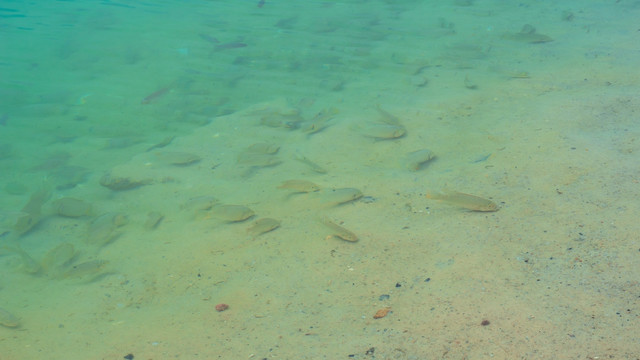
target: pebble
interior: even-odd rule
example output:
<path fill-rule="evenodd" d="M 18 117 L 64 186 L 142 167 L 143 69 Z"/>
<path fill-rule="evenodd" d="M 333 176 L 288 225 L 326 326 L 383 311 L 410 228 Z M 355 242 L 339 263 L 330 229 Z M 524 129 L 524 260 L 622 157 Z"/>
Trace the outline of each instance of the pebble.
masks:
<path fill-rule="evenodd" d="M 385 308 L 381 309 L 376 312 L 373 317 L 375 319 L 377 319 L 385 317 L 391 310 L 390 306 Z"/>

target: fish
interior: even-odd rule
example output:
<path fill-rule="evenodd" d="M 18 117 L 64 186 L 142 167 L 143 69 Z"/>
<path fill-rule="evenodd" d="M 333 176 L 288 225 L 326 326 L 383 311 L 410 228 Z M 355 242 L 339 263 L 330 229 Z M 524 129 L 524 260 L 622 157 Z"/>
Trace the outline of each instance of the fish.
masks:
<path fill-rule="evenodd" d="M 20 320 L 14 315 L 8 311 L 2 308 L 0 308 L 0 325 L 10 328 L 16 328 L 20 326 Z"/>
<path fill-rule="evenodd" d="M 200 33 L 198 34 L 200 38 L 213 44 L 219 44 L 219 40 L 216 38 L 209 35 L 202 33 Z"/>
<path fill-rule="evenodd" d="M 49 250 L 42 259 L 41 264 L 42 269 L 46 272 L 55 272 L 60 270 L 74 258 L 77 254 L 77 253 L 73 245 L 65 242 Z"/>
<path fill-rule="evenodd" d="M 261 218 L 254 222 L 254 224 L 247 229 L 247 233 L 251 235 L 254 239 L 259 236 L 263 234 L 274 230 L 280 227 L 280 221 L 275 219 L 269 218 Z"/>
<path fill-rule="evenodd" d="M 86 261 L 72 266 L 67 270 L 60 275 L 61 278 L 66 279 L 78 279 L 85 280 L 88 282 L 92 281 L 103 275 L 108 274 L 105 271 L 106 266 L 109 264 L 109 261 L 100 259 L 93 259 L 95 260 Z"/>
<path fill-rule="evenodd" d="M 201 157 L 195 154 L 185 152 L 169 151 L 159 152 L 154 154 L 162 161 L 167 164 L 178 166 L 185 166 L 193 164 L 200 161 Z"/>
<path fill-rule="evenodd" d="M 280 145 L 269 143 L 254 143 L 245 150 L 246 154 L 247 153 L 270 154 L 268 155 L 274 154 L 278 152 L 280 148 Z"/>
<path fill-rule="evenodd" d="M 431 150 L 427 149 L 422 149 L 409 153 L 406 157 L 406 165 L 409 170 L 416 171 L 420 170 L 425 164 L 435 158 L 435 154 Z"/>
<path fill-rule="evenodd" d="M 51 194 L 48 189 L 41 189 L 31 194 L 30 198 L 26 205 L 22 208 L 20 216 L 15 220 L 14 229 L 18 235 L 23 235 L 29 231 L 37 225 L 41 219 L 42 211 L 42 207 L 49 199 Z"/>
<path fill-rule="evenodd" d="M 247 46 L 247 44 L 246 43 L 238 42 L 228 42 L 230 43 L 226 43 L 215 46 L 215 51 L 219 51 L 231 49 L 242 48 Z"/>
<path fill-rule="evenodd" d="M 294 156 L 294 160 L 296 160 L 306 165 L 313 171 L 317 173 L 323 174 L 327 173 L 327 170 L 323 168 L 319 165 L 309 159 L 305 156 L 300 154 L 295 154 Z"/>
<path fill-rule="evenodd" d="M 429 193 L 425 195 L 429 199 L 437 200 L 448 203 L 455 206 L 478 212 L 494 212 L 499 210 L 498 205 L 492 201 L 478 196 L 457 192 L 443 192 L 439 193 Z"/>
<path fill-rule="evenodd" d="M 528 24 L 525 24 L 519 33 L 508 33 L 503 35 L 503 39 L 521 42 L 527 43 L 531 43 L 536 44 L 550 42 L 554 40 L 550 37 L 543 34 L 537 33 L 535 27 Z"/>
<path fill-rule="evenodd" d="M 375 139 L 376 140 L 383 140 L 394 139 L 402 137 L 406 134 L 406 129 L 402 126 L 387 124 L 372 123 L 360 129 L 363 136 Z"/>
<path fill-rule="evenodd" d="M 332 230 L 331 234 L 324 239 L 329 239 L 335 237 L 346 241 L 353 242 L 358 241 L 358 236 L 351 231 L 345 228 L 326 218 L 322 218 L 321 223 Z"/>
<path fill-rule="evenodd" d="M 141 102 L 141 104 L 148 104 L 167 93 L 170 89 L 170 87 L 164 87 L 150 94 L 144 98 Z"/>
<path fill-rule="evenodd" d="M 133 189 L 142 186 L 151 184 L 153 181 L 150 179 L 137 180 L 126 177 L 113 176 L 111 173 L 107 173 L 101 177 L 99 183 L 103 186 L 112 190 L 117 191 L 121 191 Z"/>
<path fill-rule="evenodd" d="M 323 203 L 329 206 L 335 206 L 344 204 L 353 201 L 357 200 L 363 197 L 363 193 L 359 189 L 353 188 L 340 188 L 336 189 L 328 189 L 320 193 L 321 198 Z"/>
<path fill-rule="evenodd" d="M 214 217 L 218 218 L 226 222 L 230 223 L 237 222 L 241 222 L 246 220 L 254 216 L 255 212 L 251 209 L 245 206 L 239 205 L 216 205 L 211 208 L 210 214 Z"/>
<path fill-rule="evenodd" d="M 168 136 L 170 137 L 165 137 L 162 141 L 158 143 L 153 145 L 146 150 L 148 152 L 155 149 L 162 148 L 169 145 L 173 140 L 176 137 L 174 136 Z"/>
<path fill-rule="evenodd" d="M 312 182 L 305 180 L 299 180 L 296 179 L 284 181 L 281 185 L 276 188 L 280 189 L 284 189 L 289 190 L 293 192 L 300 193 L 306 193 L 319 191 L 320 187 L 316 184 Z"/>

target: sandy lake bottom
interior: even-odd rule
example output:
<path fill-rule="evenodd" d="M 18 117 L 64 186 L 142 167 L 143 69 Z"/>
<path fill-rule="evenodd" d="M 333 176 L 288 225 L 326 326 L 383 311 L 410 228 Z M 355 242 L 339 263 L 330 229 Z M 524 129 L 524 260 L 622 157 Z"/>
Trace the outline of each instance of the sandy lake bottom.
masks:
<path fill-rule="evenodd" d="M 164 8 L 91 7 L 83 14 L 69 2 L 66 15 L 44 8 L 32 12 L 53 12 L 54 45 L 41 38 L 40 59 L 25 56 L 24 17 L 6 17 L 17 25 L 1 29 L 17 41 L 2 46 L 16 53 L 2 63 L 3 83 L 0 117 L 0 183 L 3 188 L 0 241 L 0 359 L 172 359 L 633 359 L 640 353 L 639 312 L 640 233 L 638 83 L 634 22 L 640 10 L 636 5 L 595 3 L 588 8 L 576 3 L 559 10 L 536 3 L 526 8 L 501 8 L 498 2 L 451 1 L 433 8 L 422 28 L 416 13 L 430 9 L 425 5 L 392 6 L 387 1 L 314 6 L 333 20 L 283 9 L 268 0 L 230 8 L 240 21 L 226 21 L 213 4 L 201 3 L 193 22 L 162 25 L 174 13 L 187 13 L 180 5 Z M 473 211 L 425 196 L 436 191 L 472 194 L 497 204 L 498 211 Z M 129 11 L 141 11 L 144 28 L 158 29 L 158 33 L 134 31 Z M 108 50 L 95 44 L 121 37 L 120 33 L 140 35 Z M 429 157 L 415 166 L 411 153 L 428 150 Z M 553 41 L 532 44 L 531 34 L 549 35 Z M 521 30 L 528 23 L 536 24 L 534 33 Z M 69 36 L 63 24 L 73 24 L 74 36 Z"/>

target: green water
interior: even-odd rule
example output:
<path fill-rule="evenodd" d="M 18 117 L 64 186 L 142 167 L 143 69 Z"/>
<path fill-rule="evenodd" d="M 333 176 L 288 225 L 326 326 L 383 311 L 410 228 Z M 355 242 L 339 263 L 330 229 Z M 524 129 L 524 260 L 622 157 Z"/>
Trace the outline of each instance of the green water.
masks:
<path fill-rule="evenodd" d="M 638 156 L 638 24 L 640 5 L 630 1 L 387 1 L 264 1 L 4 1 L 0 10 L 0 359 L 463 359 L 538 359 L 631 358 L 640 352 L 638 321 Z"/>

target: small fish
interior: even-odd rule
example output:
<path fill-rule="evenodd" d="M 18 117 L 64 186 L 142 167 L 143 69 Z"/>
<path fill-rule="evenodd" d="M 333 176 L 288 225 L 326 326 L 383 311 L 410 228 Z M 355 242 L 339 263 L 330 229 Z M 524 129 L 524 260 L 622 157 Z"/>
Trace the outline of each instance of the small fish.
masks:
<path fill-rule="evenodd" d="M 321 221 L 324 225 L 332 230 L 332 233 L 325 238 L 328 239 L 335 237 L 339 238 L 346 241 L 353 242 L 358 241 L 358 236 L 354 233 L 347 229 L 341 226 L 326 218 L 323 218 Z"/>
<path fill-rule="evenodd" d="M 0 308 L 0 325 L 10 328 L 16 328 L 20 326 L 20 320 L 14 315 L 8 311 L 2 308 Z"/>
<path fill-rule="evenodd" d="M 36 226 L 40 221 L 42 217 L 42 206 L 50 199 L 50 193 L 48 189 L 41 189 L 33 193 L 32 193 L 29 200 L 25 206 L 23 207 L 19 216 L 16 220 L 13 227 L 18 235 L 24 235 Z"/>
<path fill-rule="evenodd" d="M 364 195 L 359 189 L 353 188 L 340 188 L 338 189 L 328 189 L 320 193 L 321 198 L 323 203 L 329 206 L 335 206 L 344 204 L 353 201 L 360 199 Z"/>
<path fill-rule="evenodd" d="M 175 137 L 176 136 L 168 136 L 170 137 L 165 137 L 162 141 L 158 143 L 153 145 L 146 150 L 148 152 L 155 149 L 162 148 L 168 145 L 172 142 Z"/>
<path fill-rule="evenodd" d="M 144 227 L 148 230 L 152 230 L 156 228 L 164 218 L 164 215 L 158 212 L 154 211 L 147 213 L 147 218 L 144 224 Z"/>
<path fill-rule="evenodd" d="M 136 180 L 128 177 L 124 177 L 114 176 L 109 173 L 107 173 L 101 177 L 99 183 L 103 186 L 112 190 L 117 191 L 121 191 L 134 189 L 142 186 L 151 184 L 153 180 L 149 179 Z"/>
<path fill-rule="evenodd" d="M 406 162 L 408 169 L 413 171 L 417 171 L 421 169 L 428 162 L 435 158 L 435 154 L 431 150 L 427 149 L 422 149 L 409 153 L 406 157 Z"/>
<path fill-rule="evenodd" d="M 309 135 L 317 133 L 325 129 L 330 125 L 329 121 L 333 119 L 338 112 L 338 110 L 334 108 L 324 109 L 318 113 L 309 121 L 303 122 L 301 130 Z"/>
<path fill-rule="evenodd" d="M 270 154 L 250 153 L 240 153 L 237 160 L 238 164 L 254 167 L 269 167 L 279 165 L 282 161 L 276 156 Z"/>
<path fill-rule="evenodd" d="M 323 168 L 319 165 L 309 159 L 305 156 L 300 154 L 295 154 L 294 159 L 306 165 L 313 171 L 317 173 L 323 174 L 327 173 L 327 170 Z"/>
<path fill-rule="evenodd" d="M 73 245 L 69 243 L 62 243 L 56 247 L 49 250 L 42 259 L 41 264 L 42 269 L 46 272 L 52 271 L 54 272 L 58 271 L 71 261 L 77 254 L 77 253 Z"/>
<path fill-rule="evenodd" d="M 52 206 L 54 214 L 65 217 L 74 218 L 78 218 L 90 214 L 92 208 L 91 204 L 82 200 L 70 197 L 62 197 L 52 202 Z"/>
<path fill-rule="evenodd" d="M 216 205 L 212 207 L 210 214 L 214 217 L 218 218 L 226 222 L 230 223 L 237 222 L 241 222 L 246 220 L 254 216 L 254 211 L 247 207 L 240 205 Z"/>
<path fill-rule="evenodd" d="M 546 35 L 537 33 L 535 27 L 529 24 L 525 24 L 519 33 L 508 33 L 503 35 L 503 38 L 509 40 L 527 43 L 531 43 L 536 44 L 550 42 L 554 40 Z"/>
<path fill-rule="evenodd" d="M 268 154 L 274 154 L 278 152 L 280 148 L 280 145 L 269 143 L 254 143 L 245 150 L 245 152 L 249 153 Z"/>
<path fill-rule="evenodd" d="M 393 115 L 381 108 L 379 104 L 378 104 L 376 108 L 379 113 L 381 116 L 381 121 L 389 125 L 402 126 L 402 125 L 399 118 Z"/>
<path fill-rule="evenodd" d="M 275 219 L 269 218 L 261 218 L 254 222 L 254 224 L 247 229 L 247 233 L 251 235 L 254 239 L 255 238 L 263 234 L 274 230 L 280 227 L 280 221 Z"/>
<path fill-rule="evenodd" d="M 159 160 L 167 164 L 178 166 L 185 166 L 193 164 L 200 161 L 201 157 L 195 154 L 185 152 L 169 151 L 155 153 Z"/>
<path fill-rule="evenodd" d="M 198 34 L 200 38 L 213 44 L 219 44 L 219 40 L 216 38 L 209 35 L 202 33 L 200 33 Z"/>
<path fill-rule="evenodd" d="M 487 160 L 487 159 L 493 154 L 489 153 L 478 157 L 471 161 L 471 163 L 479 163 Z"/>
<path fill-rule="evenodd" d="M 247 46 L 247 44 L 246 43 L 238 42 L 228 42 L 230 43 L 226 43 L 215 46 L 215 50 L 218 51 L 226 50 L 231 49 L 242 48 Z"/>
<path fill-rule="evenodd" d="M 298 193 L 306 193 L 319 191 L 320 187 L 316 184 L 312 182 L 305 180 L 299 180 L 293 179 L 295 180 L 290 180 L 284 181 L 281 185 L 276 188 L 280 189 L 284 189 L 292 191 Z"/>
<path fill-rule="evenodd" d="M 371 138 L 375 140 L 381 140 L 396 139 L 402 137 L 406 134 L 406 130 L 403 126 L 399 125 L 395 125 L 384 123 L 373 123 L 359 129 L 363 136 Z"/>
<path fill-rule="evenodd" d="M 41 271 L 41 265 L 37 262 L 25 251 L 22 248 L 18 247 L 14 249 L 20 257 L 22 261 L 22 271 L 32 275 L 38 275 Z"/>
<path fill-rule="evenodd" d="M 67 270 L 60 275 L 61 278 L 68 279 L 83 279 L 89 282 L 97 278 L 102 275 L 106 274 L 105 269 L 109 262 L 110 261 L 99 259 L 93 259 L 95 260 L 86 261 L 72 266 Z"/>
<path fill-rule="evenodd" d="M 429 199 L 438 200 L 463 208 L 473 211 L 484 212 L 491 212 L 498 211 L 499 209 L 498 205 L 492 201 L 478 196 L 456 192 L 444 192 L 435 194 L 429 193 L 425 196 Z"/>
<path fill-rule="evenodd" d="M 216 197 L 210 196 L 204 195 L 206 196 L 201 196 L 193 197 L 188 200 L 182 205 L 182 209 L 185 209 L 197 212 L 205 210 L 209 210 L 220 201 Z"/>
<path fill-rule="evenodd" d="M 144 98 L 141 102 L 141 104 L 148 104 L 167 93 L 170 89 L 169 87 L 164 87 L 150 94 Z"/>

